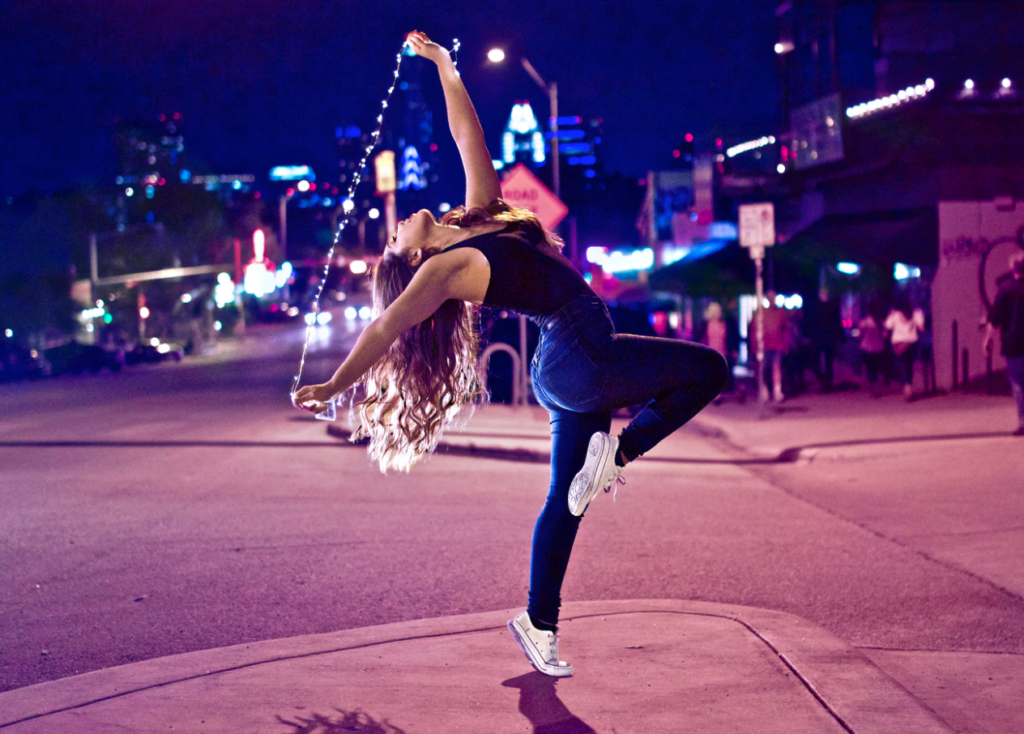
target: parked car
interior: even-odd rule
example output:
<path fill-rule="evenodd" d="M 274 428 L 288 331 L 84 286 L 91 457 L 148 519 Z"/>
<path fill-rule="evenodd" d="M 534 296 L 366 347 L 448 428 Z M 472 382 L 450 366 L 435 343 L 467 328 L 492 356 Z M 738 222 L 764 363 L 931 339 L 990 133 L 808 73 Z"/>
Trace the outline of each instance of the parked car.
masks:
<path fill-rule="evenodd" d="M 47 360 L 35 349 L 29 349 L 9 340 L 4 340 L 0 345 L 0 382 L 29 378 L 36 378 L 46 376 L 51 373 L 51 367 Z"/>
<path fill-rule="evenodd" d="M 125 363 L 125 354 L 120 350 L 107 349 L 98 345 L 85 345 L 73 340 L 62 345 L 48 349 L 44 352 L 44 356 L 51 366 L 52 374 L 57 375 L 66 373 L 79 374 L 87 371 L 95 375 L 105 368 L 118 373 Z"/>
<path fill-rule="evenodd" d="M 161 362 L 167 359 L 172 359 L 176 362 L 180 362 L 184 355 L 184 347 L 175 343 L 157 341 L 157 343 L 138 343 L 125 354 L 127 364 L 131 365 L 143 363 L 154 363 Z"/>

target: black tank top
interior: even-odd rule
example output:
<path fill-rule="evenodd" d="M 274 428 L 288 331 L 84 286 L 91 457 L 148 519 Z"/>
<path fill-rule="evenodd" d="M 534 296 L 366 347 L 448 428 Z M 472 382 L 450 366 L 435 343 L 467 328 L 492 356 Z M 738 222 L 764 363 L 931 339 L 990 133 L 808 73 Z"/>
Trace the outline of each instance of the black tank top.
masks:
<path fill-rule="evenodd" d="M 449 247 L 445 251 L 466 247 L 474 248 L 483 253 L 490 265 L 490 279 L 483 302 L 484 306 L 509 310 L 526 316 L 538 323 L 581 295 L 593 295 L 593 291 L 575 267 L 554 247 L 544 242 L 532 242 L 513 221 L 497 232 L 476 235 Z"/>

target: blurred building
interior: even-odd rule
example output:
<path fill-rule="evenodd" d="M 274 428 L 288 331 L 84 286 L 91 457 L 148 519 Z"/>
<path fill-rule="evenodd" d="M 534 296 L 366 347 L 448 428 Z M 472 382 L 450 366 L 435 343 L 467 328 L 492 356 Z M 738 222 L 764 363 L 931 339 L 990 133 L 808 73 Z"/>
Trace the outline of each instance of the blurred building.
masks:
<path fill-rule="evenodd" d="M 776 49 L 785 116 L 771 143 L 733 155 L 734 166 L 756 150 L 764 154 L 762 194 L 778 202 L 781 244 L 773 254 L 783 270 L 801 271 L 809 279 L 817 268 L 819 283 L 837 290 L 886 296 L 899 288 L 930 309 L 939 387 L 953 387 L 966 372 L 977 375 L 983 363 L 976 336 L 978 318 L 984 311 L 983 258 L 1000 237 L 1016 237 L 1020 210 L 1024 204 L 1024 112 L 1024 56 L 1018 51 L 1024 30 L 1024 4 L 998 0 L 951 2 L 913 0 L 825 3 L 794 0 L 778 7 L 779 37 Z M 968 226 L 963 217 L 985 218 L 980 212 L 1006 226 Z M 975 232 L 972 246 L 946 242 L 956 231 L 962 239 L 966 230 Z M 963 261 L 976 259 L 969 281 Z"/>
<path fill-rule="evenodd" d="M 604 177 L 600 154 L 603 132 L 603 118 L 599 117 L 586 119 L 579 116 L 560 116 L 557 121 L 558 130 L 553 133 L 550 129 L 543 134 L 550 150 L 553 137 L 557 134 L 560 157 L 562 198 L 572 207 L 578 208 L 581 203 L 592 196 Z"/>
<path fill-rule="evenodd" d="M 181 172 L 186 169 L 184 165 L 185 146 L 183 129 L 185 121 L 179 112 L 160 114 L 156 121 L 123 121 L 118 123 L 116 129 L 116 142 L 120 179 L 119 183 L 139 183 L 148 178 L 161 179 L 177 182 L 181 177 Z"/>
<path fill-rule="evenodd" d="M 900 289 L 929 309 L 938 386 L 951 388 L 967 374 L 977 376 L 985 367 L 977 341 L 977 325 L 995 278 L 1008 248 L 1024 247 L 1024 128 L 1024 55 L 1018 51 L 1024 30 L 1024 3 L 1006 0 L 789 0 L 778 5 L 775 52 L 782 105 L 776 126 L 749 140 L 715 141 L 713 156 L 714 220 L 735 220 L 740 203 L 773 201 L 779 245 L 769 250 L 766 273 L 777 291 L 812 296 L 822 285 L 843 298 L 845 316 L 850 317 L 872 297 L 887 298 Z M 683 262 L 665 266 L 657 282 L 694 283 L 700 264 Z M 742 251 L 734 245 L 717 251 L 714 257 L 740 266 Z M 663 175 L 658 174 L 653 192 L 656 196 Z"/>

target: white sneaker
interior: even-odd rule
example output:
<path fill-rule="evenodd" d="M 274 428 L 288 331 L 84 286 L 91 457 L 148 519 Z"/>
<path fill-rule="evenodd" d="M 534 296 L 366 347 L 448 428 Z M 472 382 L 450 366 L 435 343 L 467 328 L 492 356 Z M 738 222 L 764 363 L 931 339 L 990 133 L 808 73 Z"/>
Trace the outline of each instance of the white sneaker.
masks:
<path fill-rule="evenodd" d="M 585 463 L 570 485 L 568 500 L 570 512 L 577 517 L 581 515 L 600 490 L 608 491 L 616 481 L 624 484 L 625 480 L 621 477 L 622 467 L 617 466 L 614 461 L 619 445 L 618 439 L 604 432 L 595 432 L 590 440 Z"/>
<path fill-rule="evenodd" d="M 575 669 L 570 665 L 558 659 L 558 642 L 556 633 L 538 629 L 534 627 L 527 612 L 523 612 L 507 623 L 508 627 L 517 643 L 535 669 L 544 674 L 555 677 L 572 677 Z"/>

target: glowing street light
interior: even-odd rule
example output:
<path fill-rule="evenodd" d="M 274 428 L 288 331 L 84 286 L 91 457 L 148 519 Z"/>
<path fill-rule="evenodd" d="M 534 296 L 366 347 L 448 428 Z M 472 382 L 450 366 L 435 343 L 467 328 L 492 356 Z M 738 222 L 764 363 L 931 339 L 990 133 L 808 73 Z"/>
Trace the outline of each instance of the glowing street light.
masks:
<path fill-rule="evenodd" d="M 488 51 L 487 56 L 488 60 L 493 63 L 498 63 L 502 62 L 505 58 L 505 53 L 503 49 L 499 48 L 493 48 Z"/>

